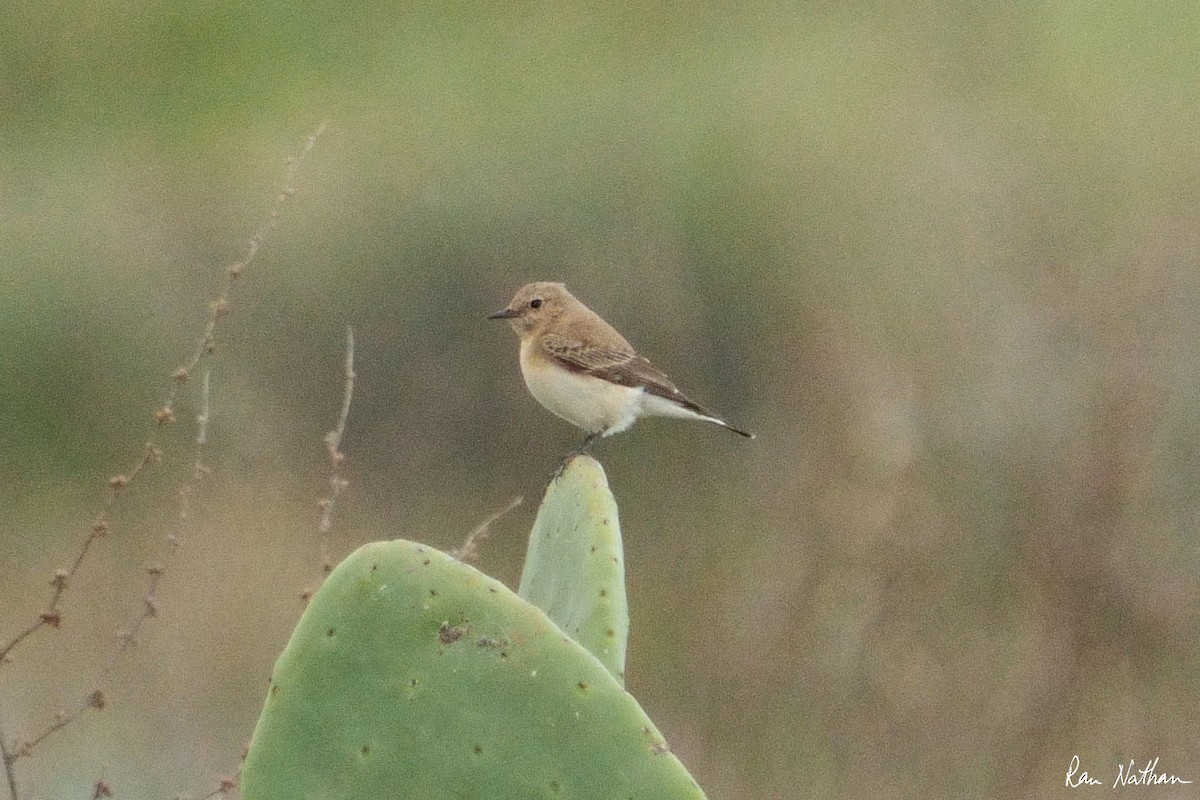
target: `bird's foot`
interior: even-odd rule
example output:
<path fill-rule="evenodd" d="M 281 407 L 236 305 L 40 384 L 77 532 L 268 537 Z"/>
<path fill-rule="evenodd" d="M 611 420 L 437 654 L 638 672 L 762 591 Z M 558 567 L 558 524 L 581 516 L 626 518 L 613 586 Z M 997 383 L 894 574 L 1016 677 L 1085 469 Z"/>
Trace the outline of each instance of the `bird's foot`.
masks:
<path fill-rule="evenodd" d="M 577 456 L 590 454 L 590 449 L 593 443 L 602 435 L 603 431 L 598 431 L 589 434 L 579 446 L 566 454 L 550 477 L 548 482 L 552 482 L 558 479 L 564 471 L 568 464 Z"/>

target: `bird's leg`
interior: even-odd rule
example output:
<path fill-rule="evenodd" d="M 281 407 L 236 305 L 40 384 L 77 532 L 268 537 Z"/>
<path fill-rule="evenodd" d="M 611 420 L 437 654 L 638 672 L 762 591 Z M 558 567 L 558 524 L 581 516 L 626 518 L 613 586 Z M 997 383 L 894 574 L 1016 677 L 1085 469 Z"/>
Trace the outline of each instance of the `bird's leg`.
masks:
<path fill-rule="evenodd" d="M 603 434 L 604 430 L 599 430 L 588 434 L 580 445 L 566 454 L 550 477 L 550 481 L 556 480 L 562 473 L 571 460 L 580 455 L 588 454 L 593 443 Z"/>
<path fill-rule="evenodd" d="M 602 435 L 603 430 L 599 430 L 588 434 L 581 445 L 576 450 L 569 454 L 569 457 L 573 457 L 577 455 L 588 453 L 592 444 Z"/>

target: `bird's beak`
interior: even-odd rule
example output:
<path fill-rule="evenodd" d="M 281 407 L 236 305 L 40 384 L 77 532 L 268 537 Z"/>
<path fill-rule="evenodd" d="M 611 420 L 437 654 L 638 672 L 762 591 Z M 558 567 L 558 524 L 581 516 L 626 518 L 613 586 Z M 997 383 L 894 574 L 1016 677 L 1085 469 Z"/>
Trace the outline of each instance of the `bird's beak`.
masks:
<path fill-rule="evenodd" d="M 487 316 L 487 319 L 510 319 L 519 316 L 518 312 L 507 308 Z"/>

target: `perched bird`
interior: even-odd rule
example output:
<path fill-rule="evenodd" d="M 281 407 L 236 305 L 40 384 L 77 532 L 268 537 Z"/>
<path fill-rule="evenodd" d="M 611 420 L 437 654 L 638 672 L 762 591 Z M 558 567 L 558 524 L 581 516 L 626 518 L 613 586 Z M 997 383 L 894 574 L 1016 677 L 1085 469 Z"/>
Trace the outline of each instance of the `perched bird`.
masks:
<path fill-rule="evenodd" d="M 734 427 L 682 394 L 667 376 L 634 350 L 627 340 L 602 318 L 573 296 L 562 283 L 536 282 L 520 288 L 507 307 L 487 319 L 507 319 L 520 338 L 520 367 L 529 392 L 548 410 L 588 433 L 578 452 L 586 450 L 597 437 L 613 435 L 630 427 L 640 416 L 651 415 L 701 420 L 718 425 L 752 440 L 755 435 Z"/>

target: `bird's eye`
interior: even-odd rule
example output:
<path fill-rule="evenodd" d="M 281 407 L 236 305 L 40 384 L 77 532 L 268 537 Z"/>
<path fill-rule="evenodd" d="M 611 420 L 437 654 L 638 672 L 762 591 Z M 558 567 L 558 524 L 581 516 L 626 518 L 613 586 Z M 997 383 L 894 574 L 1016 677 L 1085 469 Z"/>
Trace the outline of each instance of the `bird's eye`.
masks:
<path fill-rule="evenodd" d="M 544 301 L 540 298 L 535 298 L 529 302 L 530 308 L 537 309 L 541 307 Z"/>

